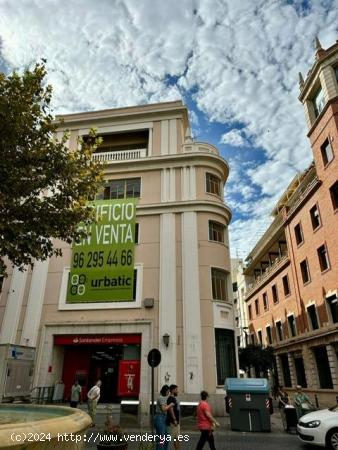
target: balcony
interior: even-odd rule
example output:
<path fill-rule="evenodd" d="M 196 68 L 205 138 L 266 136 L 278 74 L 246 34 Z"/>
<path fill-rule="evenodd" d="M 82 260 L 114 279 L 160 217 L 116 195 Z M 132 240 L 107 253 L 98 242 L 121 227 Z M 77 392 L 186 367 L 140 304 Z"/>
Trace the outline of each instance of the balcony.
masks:
<path fill-rule="evenodd" d="M 288 254 L 276 258 L 271 266 L 268 267 L 261 275 L 257 277 L 254 283 L 250 285 L 245 295 L 245 301 L 249 298 L 265 284 L 280 270 L 287 264 L 288 264 L 290 260 Z"/>
<path fill-rule="evenodd" d="M 210 153 L 214 154 L 218 156 L 220 154 L 219 153 L 216 147 L 211 144 L 206 143 L 202 142 L 190 142 L 183 145 L 183 152 L 185 153 L 198 152 L 206 153 Z"/>
<path fill-rule="evenodd" d="M 92 155 L 93 161 L 104 163 L 112 163 L 120 161 L 124 161 L 135 160 L 147 157 L 147 148 L 136 148 L 138 149 L 122 150 L 118 150 L 102 152 L 97 152 Z"/>

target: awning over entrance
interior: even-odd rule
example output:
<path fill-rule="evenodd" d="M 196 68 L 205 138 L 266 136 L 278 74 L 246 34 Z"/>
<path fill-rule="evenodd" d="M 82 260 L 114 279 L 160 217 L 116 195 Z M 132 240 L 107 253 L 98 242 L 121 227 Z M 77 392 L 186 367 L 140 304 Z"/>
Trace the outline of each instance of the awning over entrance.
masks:
<path fill-rule="evenodd" d="M 98 335 L 94 334 L 90 335 L 79 335 L 54 335 L 54 345 L 101 345 L 124 344 L 141 344 L 141 334 L 106 334 Z"/>

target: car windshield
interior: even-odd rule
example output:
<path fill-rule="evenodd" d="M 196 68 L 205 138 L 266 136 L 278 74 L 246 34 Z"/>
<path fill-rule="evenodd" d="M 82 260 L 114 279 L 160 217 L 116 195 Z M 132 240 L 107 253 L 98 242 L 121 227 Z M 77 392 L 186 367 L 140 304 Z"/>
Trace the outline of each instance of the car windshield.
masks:
<path fill-rule="evenodd" d="M 338 412 L 338 404 L 334 406 L 329 408 L 329 410 L 334 412 Z"/>

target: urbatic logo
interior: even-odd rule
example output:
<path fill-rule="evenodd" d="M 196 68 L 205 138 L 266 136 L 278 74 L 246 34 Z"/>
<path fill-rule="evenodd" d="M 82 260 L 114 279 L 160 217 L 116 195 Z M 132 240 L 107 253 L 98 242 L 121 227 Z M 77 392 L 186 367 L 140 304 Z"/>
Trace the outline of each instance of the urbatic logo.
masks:
<path fill-rule="evenodd" d="M 72 295 L 82 295 L 85 293 L 85 289 L 86 275 L 84 274 L 73 274 L 71 278 L 71 289 L 70 291 Z"/>

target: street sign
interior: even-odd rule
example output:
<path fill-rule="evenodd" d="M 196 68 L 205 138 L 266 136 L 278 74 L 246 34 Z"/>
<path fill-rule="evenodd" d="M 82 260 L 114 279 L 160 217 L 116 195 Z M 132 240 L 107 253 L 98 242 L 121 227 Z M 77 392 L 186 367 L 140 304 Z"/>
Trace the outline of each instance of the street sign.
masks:
<path fill-rule="evenodd" d="M 161 354 L 159 350 L 155 348 L 148 353 L 148 357 L 147 358 L 149 366 L 155 368 L 153 367 L 157 367 L 160 364 L 161 360 Z"/>

